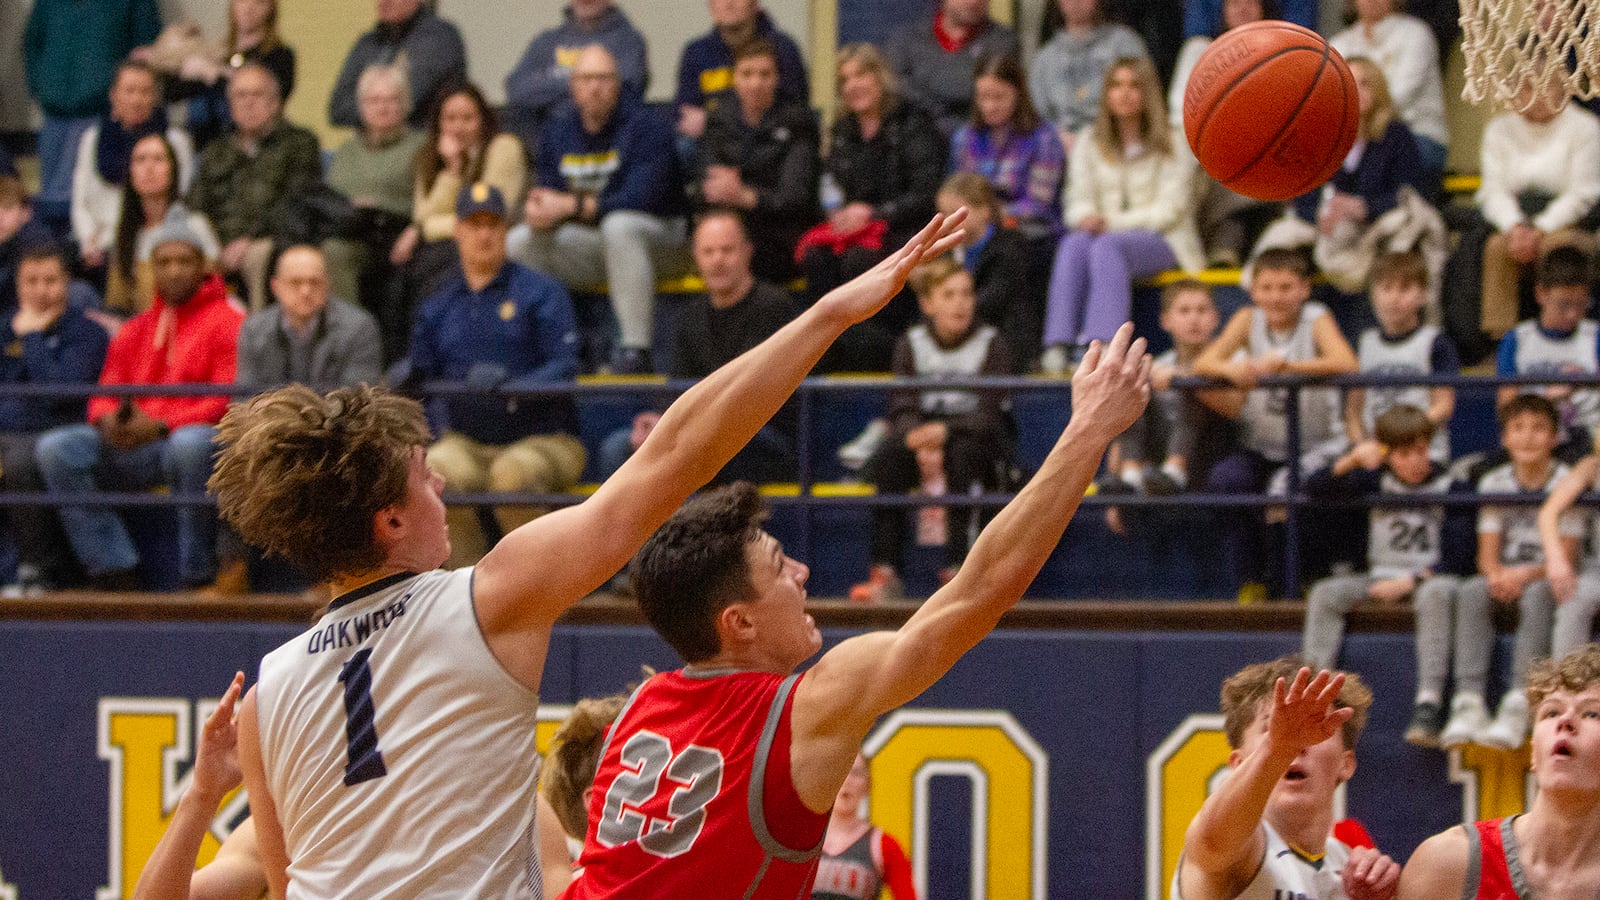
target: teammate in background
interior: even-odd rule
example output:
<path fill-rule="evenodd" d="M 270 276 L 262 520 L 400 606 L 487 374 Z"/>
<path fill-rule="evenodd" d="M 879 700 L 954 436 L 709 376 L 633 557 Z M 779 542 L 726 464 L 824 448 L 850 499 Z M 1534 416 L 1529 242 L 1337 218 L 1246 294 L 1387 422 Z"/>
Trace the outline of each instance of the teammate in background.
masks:
<path fill-rule="evenodd" d="M 683 670 L 656 675 L 641 686 L 617 721 L 600 763 L 580 875 L 566 898 L 744 897 L 750 900 L 803 897 L 813 884 L 832 806 L 867 733 L 881 715 L 919 696 L 989 632 L 1022 595 L 1059 542 L 1109 443 L 1141 413 L 1149 397 L 1150 359 L 1130 324 L 1123 324 L 1108 347 L 1095 342 L 1072 379 L 1071 420 L 1033 479 L 984 529 L 961 569 L 895 632 L 875 632 L 840 642 L 804 673 L 794 670 L 823 646 L 820 633 L 805 610 L 808 570 L 760 527 L 764 507 L 752 484 L 742 483 L 694 498 L 646 543 L 631 567 L 638 600 L 646 619 L 689 663 Z"/>
<path fill-rule="evenodd" d="M 1308 900 L 1386 900 L 1393 898 L 1400 874 L 1399 864 L 1370 847 L 1350 847 L 1332 837 L 1334 792 L 1356 772 L 1354 747 L 1365 724 L 1372 694 L 1356 675 L 1323 670 L 1314 677 L 1296 656 L 1247 666 L 1223 682 L 1221 697 L 1232 773 L 1208 798 L 1187 830 L 1182 857 L 1172 887 L 1171 900 L 1219 900 L 1235 898 L 1292 897 Z"/>
<path fill-rule="evenodd" d="M 1527 814 L 1449 828 L 1422 843 L 1407 863 L 1400 884 L 1400 899 L 1411 900 L 1453 897 L 1514 899 L 1595 897 L 1600 891 L 1600 646 L 1589 644 L 1557 660 L 1542 661 L 1531 673 L 1526 690 L 1535 713 L 1530 768 L 1538 789 Z"/>
<path fill-rule="evenodd" d="M 870 771 L 867 761 L 858 754 L 836 796 L 823 844 L 821 861 L 810 896 L 811 900 L 878 900 L 886 887 L 894 900 L 918 900 L 909 859 L 900 843 L 861 815 L 861 806 L 870 791 Z"/>
<path fill-rule="evenodd" d="M 239 713 L 239 753 L 273 897 L 284 897 L 292 880 L 298 896 L 377 896 L 402 886 L 409 896 L 519 897 L 532 889 L 536 697 L 556 617 L 612 576 L 691 493 L 706 483 L 783 404 L 839 333 L 880 310 L 922 258 L 944 254 L 960 240 L 961 214 L 936 218 L 907 245 L 861 276 L 825 296 L 771 338 L 697 384 L 672 404 L 641 449 L 589 499 L 513 530 L 472 569 L 435 571 L 451 551 L 438 477 L 424 462 L 429 431 L 418 403 L 370 388 L 342 389 L 323 396 L 302 387 L 284 388 L 234 407 L 224 419 L 212 487 L 222 514 L 248 542 L 284 557 L 330 586 L 335 600 L 313 629 L 269 654 Z"/>
<path fill-rule="evenodd" d="M 1502 377 L 1600 374 L 1600 324 L 1586 316 L 1592 301 L 1590 284 L 1594 271 L 1593 258 L 1575 246 L 1558 246 L 1538 260 L 1534 292 L 1539 309 L 1537 317 L 1519 323 L 1501 338 L 1497 352 L 1496 374 Z M 1546 385 L 1502 385 L 1497 392 L 1497 406 L 1502 406 L 1515 396 L 1532 393 L 1545 396 L 1558 406 L 1561 428 L 1556 457 L 1566 463 L 1576 462 L 1593 447 L 1592 430 L 1600 426 L 1600 391 L 1557 383 Z"/>

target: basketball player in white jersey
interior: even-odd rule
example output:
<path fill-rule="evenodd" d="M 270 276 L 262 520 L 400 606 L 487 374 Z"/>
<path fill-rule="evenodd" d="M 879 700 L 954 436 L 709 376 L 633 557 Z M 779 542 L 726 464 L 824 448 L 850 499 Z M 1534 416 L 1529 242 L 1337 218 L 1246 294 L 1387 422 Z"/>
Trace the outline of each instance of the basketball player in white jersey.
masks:
<path fill-rule="evenodd" d="M 551 629 L 558 616 L 613 575 L 692 492 L 709 481 L 781 406 L 837 336 L 882 308 L 921 260 L 943 254 L 959 241 L 963 213 L 936 218 L 907 245 L 855 280 L 831 292 L 774 336 L 699 383 L 675 402 L 639 451 L 587 501 L 538 519 L 508 534 L 474 569 L 435 571 L 450 551 L 438 478 L 425 465 L 427 428 L 417 403 L 370 389 L 345 389 L 323 396 L 294 386 L 232 408 L 219 429 L 220 452 L 211 484 L 223 515 L 247 541 L 281 555 L 330 584 L 335 600 L 313 629 L 268 655 L 239 715 L 240 756 L 272 897 L 527 897 L 540 893 L 534 829 L 535 709 Z"/>
<path fill-rule="evenodd" d="M 1246 667 L 1223 683 L 1222 700 L 1226 732 L 1231 748 L 1228 777 L 1207 800 L 1187 830 L 1183 852 L 1171 891 L 1172 900 L 1337 900 L 1388 900 L 1394 896 L 1401 868 L 1388 857 L 1370 848 L 1351 848 L 1332 837 L 1334 792 L 1355 772 L 1354 748 L 1373 696 L 1356 676 L 1323 670 L 1314 677 L 1295 656 Z"/>

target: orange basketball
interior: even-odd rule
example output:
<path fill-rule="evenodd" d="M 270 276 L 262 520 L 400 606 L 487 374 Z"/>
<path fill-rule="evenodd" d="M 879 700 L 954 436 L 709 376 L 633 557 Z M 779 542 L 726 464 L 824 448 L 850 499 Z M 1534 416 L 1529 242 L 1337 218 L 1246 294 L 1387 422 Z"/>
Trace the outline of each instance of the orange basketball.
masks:
<path fill-rule="evenodd" d="M 1341 166 L 1357 135 L 1359 119 L 1357 87 L 1345 60 L 1319 34 L 1289 22 L 1268 19 L 1231 29 L 1215 40 L 1196 64 L 1185 90 L 1183 113 L 1187 139 L 1203 169 L 1228 189 L 1262 200 L 1281 200 L 1298 196 L 1325 183 Z"/>

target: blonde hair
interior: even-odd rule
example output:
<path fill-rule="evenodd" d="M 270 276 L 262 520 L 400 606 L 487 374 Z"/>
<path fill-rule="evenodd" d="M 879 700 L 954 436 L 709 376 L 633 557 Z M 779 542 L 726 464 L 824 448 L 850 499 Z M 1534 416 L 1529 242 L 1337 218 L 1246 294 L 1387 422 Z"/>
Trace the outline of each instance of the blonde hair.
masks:
<path fill-rule="evenodd" d="M 587 832 L 588 812 L 583 800 L 583 792 L 593 785 L 602 751 L 610 728 L 625 706 L 632 690 L 600 698 L 579 700 L 559 727 L 545 756 L 539 788 L 554 809 L 564 831 L 574 839 L 583 839 Z M 648 667 L 642 667 L 646 679 L 656 674 Z"/>
<path fill-rule="evenodd" d="M 1169 157 L 1173 152 L 1171 129 L 1158 76 L 1149 60 L 1142 56 L 1125 56 L 1119 58 L 1108 67 L 1103 78 L 1100 109 L 1090 131 L 1094 144 L 1108 161 L 1121 162 L 1123 158 L 1122 138 L 1105 98 L 1119 71 L 1128 70 L 1134 73 L 1142 98 L 1140 138 L 1149 152 Z"/>
<path fill-rule="evenodd" d="M 1244 733 L 1256 718 L 1261 702 L 1273 700 L 1275 683 L 1280 678 L 1291 684 L 1300 669 L 1310 665 L 1296 653 L 1271 661 L 1247 666 L 1226 680 L 1221 689 L 1221 706 L 1225 721 L 1225 732 L 1230 748 L 1237 749 L 1242 746 Z M 1346 673 L 1346 680 L 1334 704 L 1334 708 L 1352 708 L 1355 714 L 1341 727 L 1344 749 L 1353 749 L 1366 723 L 1367 713 L 1373 699 L 1371 692 L 1355 673 Z"/>
<path fill-rule="evenodd" d="M 1536 710 L 1551 693 L 1559 690 L 1578 693 L 1600 684 L 1600 644 L 1590 643 L 1565 655 L 1558 660 L 1545 659 L 1536 663 L 1529 674 L 1526 693 L 1530 710 Z"/>
<path fill-rule="evenodd" d="M 836 94 L 842 90 L 844 80 L 843 67 L 848 63 L 853 62 L 858 64 L 877 79 L 881 89 L 880 113 L 888 111 L 898 101 L 898 87 L 894 73 L 882 51 L 870 43 L 851 43 L 838 50 L 836 69 Z"/>
<path fill-rule="evenodd" d="M 1367 77 L 1372 98 L 1370 108 L 1362 114 L 1359 127 L 1362 138 L 1369 141 L 1380 140 L 1396 116 L 1393 101 L 1385 75 L 1377 63 L 1367 57 L 1353 56 L 1346 60 L 1352 70 L 1360 69 Z"/>
<path fill-rule="evenodd" d="M 908 281 L 916 295 L 920 298 L 926 297 L 951 277 L 968 272 L 964 266 L 955 260 L 953 256 L 947 254 L 922 263 L 911 272 Z"/>

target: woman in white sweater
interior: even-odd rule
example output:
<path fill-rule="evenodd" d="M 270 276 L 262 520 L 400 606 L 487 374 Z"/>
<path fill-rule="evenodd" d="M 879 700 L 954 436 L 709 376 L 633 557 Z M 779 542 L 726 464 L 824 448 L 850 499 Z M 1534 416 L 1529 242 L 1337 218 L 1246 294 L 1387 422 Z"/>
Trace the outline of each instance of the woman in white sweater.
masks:
<path fill-rule="evenodd" d="M 1191 270 L 1203 268 L 1204 260 L 1193 216 L 1195 163 L 1182 139 L 1171 130 L 1156 74 L 1147 58 L 1123 57 L 1106 70 L 1102 108 L 1095 122 L 1081 134 L 1070 156 L 1065 219 L 1070 230 L 1058 246 L 1048 294 L 1044 339 L 1047 349 L 1040 365 L 1051 374 L 1063 372 L 1073 347 L 1084 347 L 1092 340 L 1109 340 L 1130 314 L 1132 281 L 1175 267 Z"/>

